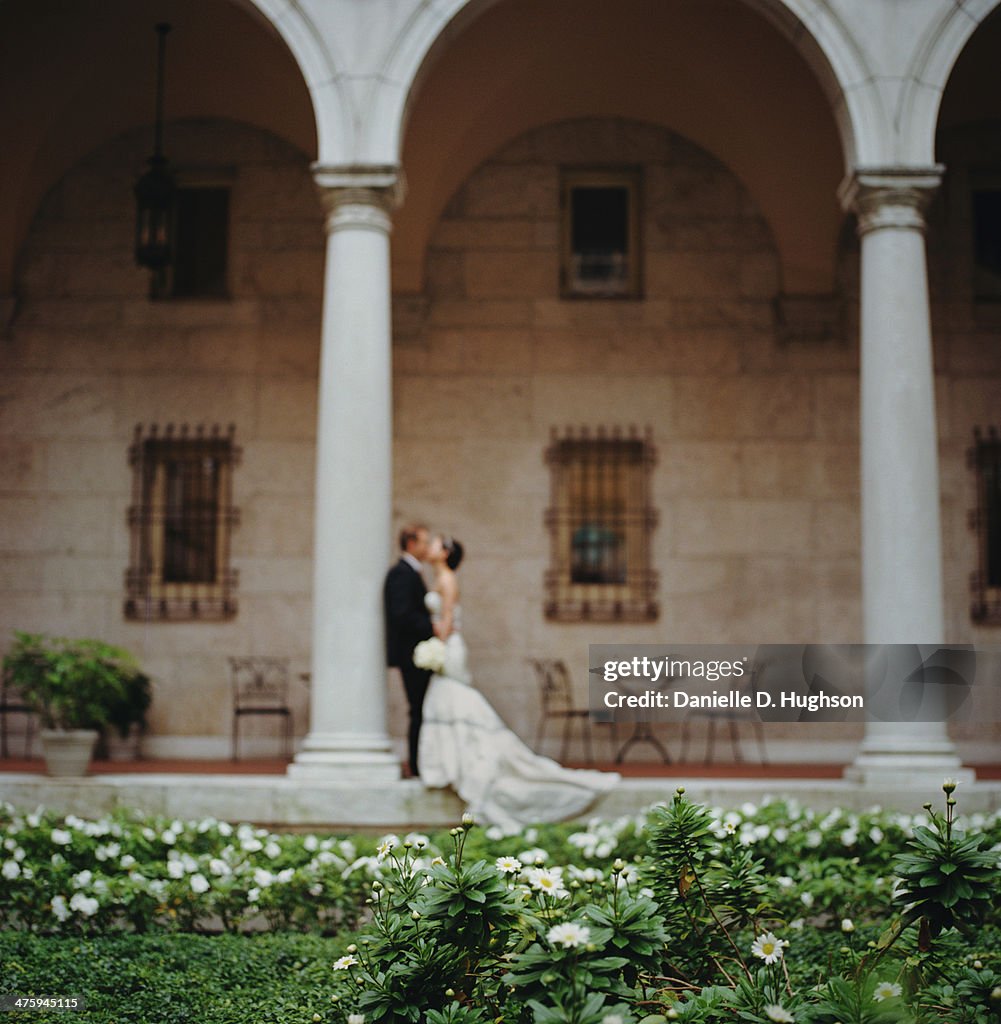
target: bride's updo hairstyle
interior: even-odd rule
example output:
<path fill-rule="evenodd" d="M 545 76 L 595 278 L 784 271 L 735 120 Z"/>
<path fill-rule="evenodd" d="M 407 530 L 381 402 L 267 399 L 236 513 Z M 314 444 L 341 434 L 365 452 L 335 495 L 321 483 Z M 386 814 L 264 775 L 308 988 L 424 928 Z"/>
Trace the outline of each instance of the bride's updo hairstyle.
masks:
<path fill-rule="evenodd" d="M 447 553 L 446 562 L 447 566 L 454 571 L 457 569 L 463 558 L 464 550 L 460 542 L 452 537 L 442 536 L 441 540 L 444 549 Z"/>

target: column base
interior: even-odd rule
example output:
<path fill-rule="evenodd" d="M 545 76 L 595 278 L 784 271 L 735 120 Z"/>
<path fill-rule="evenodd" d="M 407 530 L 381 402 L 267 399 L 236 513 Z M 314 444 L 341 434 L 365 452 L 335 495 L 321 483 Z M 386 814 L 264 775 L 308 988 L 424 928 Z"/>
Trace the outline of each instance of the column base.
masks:
<path fill-rule="evenodd" d="M 365 737 L 354 734 L 311 734 L 303 741 L 301 749 L 287 769 L 287 777 L 298 780 L 351 783 L 398 781 L 401 777 L 401 767 L 388 738 L 384 736 Z"/>
<path fill-rule="evenodd" d="M 961 759 L 953 752 L 938 752 L 862 751 L 851 765 L 845 768 L 843 776 L 846 781 L 862 786 L 881 789 L 896 788 L 928 791 L 926 799 L 935 802 L 944 781 L 948 777 L 959 783 L 970 784 L 976 780 L 975 770 L 962 767 Z"/>

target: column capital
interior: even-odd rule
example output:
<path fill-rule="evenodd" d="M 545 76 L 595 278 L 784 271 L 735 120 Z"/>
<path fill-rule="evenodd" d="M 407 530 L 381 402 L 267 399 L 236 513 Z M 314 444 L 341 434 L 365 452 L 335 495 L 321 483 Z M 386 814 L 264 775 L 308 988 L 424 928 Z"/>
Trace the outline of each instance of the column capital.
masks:
<path fill-rule="evenodd" d="M 394 165 L 329 165 L 314 163 L 311 169 L 325 212 L 327 233 L 348 227 L 374 229 L 388 233 L 391 227 L 391 211 L 402 202 L 405 191 L 405 183 L 401 169 Z"/>
<path fill-rule="evenodd" d="M 924 213 L 941 182 L 944 168 L 941 164 L 924 167 L 886 167 L 856 168 L 842 183 L 838 191 L 839 198 L 844 209 L 855 212 L 858 218 L 858 232 L 860 236 L 874 230 L 885 228 L 901 228 L 923 231 L 925 227 Z"/>

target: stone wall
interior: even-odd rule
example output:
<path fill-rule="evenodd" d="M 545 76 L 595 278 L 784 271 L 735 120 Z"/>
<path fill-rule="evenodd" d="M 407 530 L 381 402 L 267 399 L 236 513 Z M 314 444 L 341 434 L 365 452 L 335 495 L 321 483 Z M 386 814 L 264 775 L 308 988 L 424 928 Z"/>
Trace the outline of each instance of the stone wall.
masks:
<path fill-rule="evenodd" d="M 588 642 L 780 642 L 859 640 L 857 248 L 848 225 L 843 241 L 841 294 L 832 298 L 784 297 L 770 231 L 741 183 L 714 158 L 666 130 L 622 121 L 587 120 L 551 125 L 515 140 L 476 171 L 444 210 L 430 246 L 426 294 L 396 296 L 394 306 L 395 522 L 418 517 L 463 539 L 469 557 L 460 574 L 475 678 L 506 720 L 530 741 L 537 725 L 538 698 L 525 655 L 566 657 L 584 700 Z M 8 338 L 0 339 L 0 636 L 16 628 L 98 636 L 131 647 L 156 678 L 150 749 L 153 753 L 224 754 L 230 725 L 226 655 L 250 653 L 288 654 L 298 674 L 309 665 L 314 436 L 323 258 L 322 218 L 304 156 L 271 136 L 230 122 L 192 122 L 169 127 L 167 153 L 178 164 L 233 169 L 230 301 L 149 302 L 146 275 L 131 263 L 132 185 L 149 150 L 147 132 L 105 145 L 67 175 L 39 210 L 21 261 L 19 313 Z M 122 616 L 131 481 L 126 452 L 137 423 L 234 423 L 243 458 L 233 482 L 242 522 L 234 533 L 233 562 L 240 572 L 238 617 L 229 623 L 129 623 Z M 550 625 L 543 615 L 550 477 L 543 456 L 553 426 L 651 426 L 659 458 L 651 479 L 658 521 L 652 559 L 660 575 L 661 620 L 649 625 Z M 1001 390 L 996 328 L 965 315 L 960 285 L 943 270 L 965 242 L 942 207 L 930 231 L 936 322 L 949 641 L 992 640 L 998 632 L 970 627 L 967 582 L 975 548 L 966 521 L 973 485 L 964 460 L 972 424 L 990 422 Z M 559 165 L 612 163 L 642 166 L 645 299 L 638 301 L 564 301 L 558 294 Z M 774 755 L 849 758 L 860 731 L 772 727 Z M 390 679 L 390 729 L 400 739 L 406 713 L 400 686 Z M 998 741 L 996 726 L 965 732 L 969 751 Z M 294 682 L 298 734 L 307 728 L 307 688 Z"/>
<path fill-rule="evenodd" d="M 621 121 L 591 120 L 550 125 L 519 138 L 478 169 L 445 209 L 430 245 L 426 296 L 396 302 L 396 514 L 438 524 L 467 543 L 464 605 L 475 673 L 505 718 L 528 738 L 534 732 L 538 708 L 523 661 L 525 654 L 563 656 L 574 668 L 581 700 L 585 699 L 588 642 L 847 642 L 861 640 L 858 434 L 857 247 L 851 223 L 842 236 L 840 295 L 829 297 L 784 297 L 770 231 L 741 183 L 713 157 L 667 130 Z M 549 477 L 543 458 L 552 426 L 650 425 L 659 457 L 652 479 L 658 519 L 652 559 L 660 575 L 661 620 L 649 625 L 550 624 L 543 617 Z M 640 302 L 559 299 L 559 167 L 618 163 L 642 166 L 645 296 Z M 963 458 L 970 417 L 998 398 L 997 357 L 979 352 L 969 335 L 944 328 L 938 336 L 949 640 L 991 639 L 969 624 L 966 581 L 974 551 L 964 516 L 972 486 Z M 859 730 L 772 726 L 790 756 L 811 756 L 816 739 L 831 739 L 845 757 Z"/>
<path fill-rule="evenodd" d="M 273 136 L 231 122 L 170 124 L 165 136 L 165 151 L 178 168 L 220 168 L 233 175 L 230 216 L 230 301 L 148 301 L 148 275 L 131 260 L 134 205 L 131 189 L 150 149 L 149 132 L 134 133 L 98 149 L 51 191 L 38 211 L 19 269 L 20 308 L 9 338 L 1 339 L 4 367 L 0 408 L 0 553 L 4 593 L 0 602 L 0 636 L 17 628 L 107 639 L 132 649 L 155 679 L 151 748 L 163 750 L 159 737 L 187 737 L 172 752 L 221 754 L 228 750 L 230 707 L 226 655 L 254 653 L 290 655 L 298 673 L 309 668 L 313 470 L 323 246 L 322 216 L 304 156 Z M 134 427 L 138 423 L 234 423 L 243 458 L 234 476 L 234 498 L 242 519 L 233 536 L 232 561 L 240 572 L 238 617 L 230 623 L 129 623 L 123 618 L 124 575 L 130 553 L 126 514 L 132 481 L 126 456 Z M 300 732 L 307 723 L 308 691 L 298 682 L 292 687 Z M 249 726 L 248 734 L 275 732 L 262 724 Z"/>

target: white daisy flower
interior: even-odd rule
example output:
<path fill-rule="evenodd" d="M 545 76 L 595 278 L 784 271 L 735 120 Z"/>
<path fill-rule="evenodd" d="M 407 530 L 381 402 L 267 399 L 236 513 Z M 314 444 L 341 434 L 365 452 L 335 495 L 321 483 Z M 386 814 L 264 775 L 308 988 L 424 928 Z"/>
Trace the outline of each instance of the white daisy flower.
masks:
<path fill-rule="evenodd" d="M 778 1024 L 794 1024 L 795 1019 L 791 1013 L 779 1004 L 765 1004 L 764 1009 L 765 1014 L 771 1021 L 778 1022 Z"/>
<path fill-rule="evenodd" d="M 341 957 L 334 962 L 332 970 L 347 970 L 350 968 L 359 964 L 359 960 L 354 956 L 349 954 Z"/>
<path fill-rule="evenodd" d="M 566 922 L 551 927 L 546 936 L 549 943 L 554 946 L 558 945 L 567 948 L 576 948 L 587 943 L 590 938 L 590 931 L 588 927 L 572 922 Z"/>
<path fill-rule="evenodd" d="M 6 880 L 13 880 L 19 877 L 21 873 L 21 868 L 17 861 L 13 860 L 6 860 L 0 870 L 0 872 Z"/>
<path fill-rule="evenodd" d="M 563 883 L 562 876 L 558 869 L 532 868 L 527 872 L 526 879 L 531 888 L 559 898 L 565 897 L 569 895 Z"/>
<path fill-rule="evenodd" d="M 52 912 L 60 922 L 66 921 L 70 915 L 65 897 L 61 895 L 57 895 L 52 898 L 51 904 Z"/>
<path fill-rule="evenodd" d="M 399 838 L 395 835 L 389 835 L 384 837 L 377 847 L 377 858 L 381 862 L 395 847 L 399 845 Z"/>
<path fill-rule="evenodd" d="M 347 1024 L 365 1024 L 365 1018 L 364 1014 L 356 1013 L 352 1013 L 347 1016 Z"/>
<path fill-rule="evenodd" d="M 503 874 L 516 874 L 522 870 L 522 863 L 517 858 L 509 856 L 501 856 L 496 859 L 495 864 L 497 870 Z"/>
<path fill-rule="evenodd" d="M 841 932 L 848 933 L 854 932 L 855 928 L 854 922 L 849 918 L 844 918 L 841 922 Z"/>
<path fill-rule="evenodd" d="M 192 890 L 197 894 L 202 894 L 208 891 L 210 887 L 209 881 L 201 873 L 197 873 L 191 876 L 190 883 Z"/>
<path fill-rule="evenodd" d="M 751 950 L 754 955 L 764 960 L 766 964 L 773 964 L 782 959 L 784 947 L 788 945 L 788 941 L 777 938 L 772 932 L 766 932 L 756 937 L 752 945 Z"/>
<path fill-rule="evenodd" d="M 59 829 L 53 829 L 51 835 L 51 841 L 57 845 L 70 845 L 72 841 L 72 833 L 68 831 Z"/>
<path fill-rule="evenodd" d="M 898 997 L 902 994 L 902 988 L 900 984 L 892 982 L 880 982 L 875 988 L 873 996 L 873 1000 L 879 1002 Z"/>

